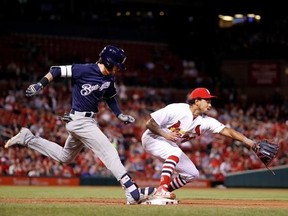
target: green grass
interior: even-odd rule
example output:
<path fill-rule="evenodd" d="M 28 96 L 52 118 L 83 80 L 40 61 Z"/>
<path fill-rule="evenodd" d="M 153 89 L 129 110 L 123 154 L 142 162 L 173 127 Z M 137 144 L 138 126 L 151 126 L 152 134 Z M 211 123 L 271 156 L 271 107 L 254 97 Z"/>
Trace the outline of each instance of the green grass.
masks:
<path fill-rule="evenodd" d="M 48 215 L 75 216 L 88 216 L 93 215 L 106 216 L 119 216 L 123 215 L 128 216 L 146 216 L 150 215 L 163 216 L 177 215 L 182 216 L 188 215 L 205 216 L 205 215 L 222 216 L 234 215 L 257 216 L 263 215 L 283 216 L 288 214 L 288 189 L 189 189 L 187 188 L 176 191 L 176 195 L 180 201 L 179 205 L 154 206 L 148 205 L 135 205 L 131 206 L 123 204 L 125 200 L 124 191 L 119 187 L 45 187 L 31 186 L 27 187 L 21 186 L 0 186 L 0 216 L 11 216 L 15 215 L 24 216 L 44 216 Z M 244 206 L 240 204 L 242 200 L 263 200 L 274 201 L 272 200 L 286 201 L 287 206 L 279 208 L 271 208 L 264 206 Z M 209 205 L 210 200 L 236 200 L 239 205 L 226 206 L 224 205 Z M 93 199 L 99 199 L 97 198 L 114 200 L 114 198 L 123 200 L 123 203 L 110 203 L 106 205 L 97 203 L 93 203 Z M 185 205 L 181 205 L 181 200 L 187 200 L 192 204 Z M 63 202 L 52 202 L 48 199 L 63 199 Z M 22 202 L 29 199 L 33 199 L 33 202 Z M 1 202 L 5 199 L 9 199 L 11 202 Z M 75 203 L 73 199 L 80 201 Z M 88 200 L 86 203 L 80 200 Z M 194 205 L 193 201 L 199 203 Z M 205 201 L 209 201 L 206 206 Z M 69 202 L 70 198 L 73 201 Z M 42 200 L 41 202 L 36 200 Z"/>

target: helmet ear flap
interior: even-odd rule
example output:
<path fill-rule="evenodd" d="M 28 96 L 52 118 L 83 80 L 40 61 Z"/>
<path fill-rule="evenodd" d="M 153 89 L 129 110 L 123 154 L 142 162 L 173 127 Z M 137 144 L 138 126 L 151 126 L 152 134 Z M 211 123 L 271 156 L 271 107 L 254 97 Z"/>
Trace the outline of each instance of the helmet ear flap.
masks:
<path fill-rule="evenodd" d="M 114 66 L 114 64 L 110 61 L 106 60 L 102 60 L 104 59 L 100 57 L 99 61 L 97 62 L 104 64 L 104 65 L 108 70 L 112 70 Z"/>

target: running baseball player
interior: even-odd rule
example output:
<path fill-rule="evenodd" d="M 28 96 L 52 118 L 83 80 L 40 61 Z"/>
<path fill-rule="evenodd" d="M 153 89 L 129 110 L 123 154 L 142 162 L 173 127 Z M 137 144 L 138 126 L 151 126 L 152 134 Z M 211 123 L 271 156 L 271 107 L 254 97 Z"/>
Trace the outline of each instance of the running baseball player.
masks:
<path fill-rule="evenodd" d="M 105 100 L 109 107 L 120 120 L 126 124 L 134 123 L 135 119 L 132 116 L 123 114 L 120 109 L 117 101 L 115 97 L 116 93 L 114 76 L 117 72 L 124 71 L 126 68 L 124 64 L 126 57 L 124 50 L 114 45 L 108 45 L 99 53 L 99 59 L 96 63 L 84 64 L 76 64 L 61 66 L 52 66 L 49 71 L 38 83 L 30 85 L 26 91 L 26 96 L 32 96 L 41 91 L 48 83 L 57 78 L 62 77 L 72 79 L 72 103 L 70 113 L 63 117 L 66 122 L 66 128 L 69 134 L 65 143 L 64 147 L 40 137 L 34 136 L 28 128 L 22 128 L 19 133 L 7 141 L 5 147 L 7 148 L 17 144 L 31 148 L 59 162 L 68 163 L 72 162 L 83 147 L 90 148 L 112 173 L 117 179 L 125 190 L 127 200 L 127 204 L 138 204 L 147 199 L 155 193 L 156 188 L 152 187 L 140 188 L 137 185 L 129 175 L 121 162 L 117 151 L 103 132 L 99 128 L 95 118 L 100 100 Z"/>
<path fill-rule="evenodd" d="M 211 108 L 211 99 L 215 97 L 205 88 L 197 88 L 189 94 L 188 103 L 173 103 L 152 113 L 151 112 L 151 117 L 146 124 L 146 130 L 142 136 L 142 144 L 146 152 L 149 153 L 163 162 L 160 183 L 154 197 L 159 198 L 175 199 L 176 195 L 172 191 L 180 188 L 199 176 L 199 172 L 188 156 L 183 152 L 179 146 L 182 143 L 190 140 L 208 131 L 226 136 L 242 142 L 251 149 L 255 142 L 231 128 L 227 127 L 215 119 L 204 114 Z M 172 179 L 174 173 L 177 175 Z"/>

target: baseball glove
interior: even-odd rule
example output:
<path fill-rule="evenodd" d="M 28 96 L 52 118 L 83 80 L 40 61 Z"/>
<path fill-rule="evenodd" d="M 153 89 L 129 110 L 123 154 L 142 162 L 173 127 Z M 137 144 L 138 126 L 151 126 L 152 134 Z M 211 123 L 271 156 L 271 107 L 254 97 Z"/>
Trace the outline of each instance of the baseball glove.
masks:
<path fill-rule="evenodd" d="M 261 141 L 257 141 L 253 146 L 252 149 L 256 154 L 261 161 L 266 167 L 266 168 L 270 170 L 268 167 L 276 156 L 279 150 L 279 145 L 274 143 L 272 143 L 267 140 L 259 140 Z M 275 175 L 275 174 L 272 170 L 271 172 Z"/>

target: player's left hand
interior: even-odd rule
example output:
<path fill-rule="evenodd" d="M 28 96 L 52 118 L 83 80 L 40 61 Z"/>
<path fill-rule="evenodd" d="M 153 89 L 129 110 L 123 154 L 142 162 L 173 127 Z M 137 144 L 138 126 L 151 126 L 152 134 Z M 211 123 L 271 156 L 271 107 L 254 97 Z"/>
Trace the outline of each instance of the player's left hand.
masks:
<path fill-rule="evenodd" d="M 129 115 L 125 115 L 121 113 L 121 115 L 120 113 L 117 117 L 118 119 L 126 124 L 133 123 L 135 122 L 135 118 Z"/>
<path fill-rule="evenodd" d="M 263 163 L 266 167 L 270 165 L 270 164 L 276 156 L 279 150 L 279 144 L 272 143 L 267 140 L 260 140 L 253 145 L 252 149 Z"/>
<path fill-rule="evenodd" d="M 43 89 L 43 85 L 39 82 L 40 83 L 32 84 L 27 88 L 26 92 L 26 96 L 29 96 L 30 97 L 34 95 L 38 92 L 42 90 Z"/>

